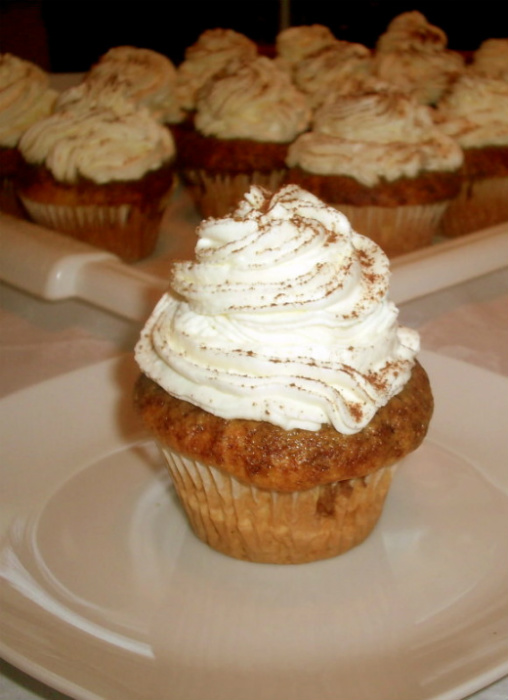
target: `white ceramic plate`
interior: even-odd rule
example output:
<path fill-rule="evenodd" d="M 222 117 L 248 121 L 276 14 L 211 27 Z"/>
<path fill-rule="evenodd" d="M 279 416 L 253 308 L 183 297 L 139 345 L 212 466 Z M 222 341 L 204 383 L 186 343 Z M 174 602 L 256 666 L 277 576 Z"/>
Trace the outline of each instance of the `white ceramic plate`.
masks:
<path fill-rule="evenodd" d="M 131 390 L 136 371 L 130 358 L 110 361 L 64 376 L 10 396 L 0 403 L 2 466 L 0 545 L 0 652 L 9 661 L 48 684 L 79 699 L 166 700 L 310 700 L 456 699 L 473 692 L 508 673 L 508 559 L 506 555 L 508 504 L 507 380 L 469 365 L 427 353 L 421 354 L 434 388 L 436 411 L 427 441 L 399 469 L 378 528 L 363 545 L 337 559 L 297 566 L 258 565 L 232 560 L 207 548 L 190 533 L 155 449 L 140 429 L 131 407 Z"/>

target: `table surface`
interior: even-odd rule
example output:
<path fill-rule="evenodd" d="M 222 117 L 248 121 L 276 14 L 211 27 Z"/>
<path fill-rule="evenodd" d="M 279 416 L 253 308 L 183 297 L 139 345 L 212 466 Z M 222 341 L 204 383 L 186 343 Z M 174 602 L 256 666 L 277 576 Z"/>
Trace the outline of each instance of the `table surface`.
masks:
<path fill-rule="evenodd" d="M 139 333 L 140 325 L 79 301 L 46 302 L 4 284 L 0 287 L 0 397 L 50 378 L 132 350 Z M 508 267 L 402 305 L 400 317 L 402 322 L 420 330 L 423 348 L 472 363 L 508 377 Z M 0 665 L 0 700 L 63 700 L 67 697 L 30 677 L 6 663 Z M 508 676 L 473 695 L 475 700 L 506 700 L 508 696 Z"/>

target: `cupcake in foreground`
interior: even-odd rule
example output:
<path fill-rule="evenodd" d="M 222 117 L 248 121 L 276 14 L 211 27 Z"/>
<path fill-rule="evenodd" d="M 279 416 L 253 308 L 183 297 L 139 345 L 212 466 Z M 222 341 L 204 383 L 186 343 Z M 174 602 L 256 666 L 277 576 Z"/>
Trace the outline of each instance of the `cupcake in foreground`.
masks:
<path fill-rule="evenodd" d="M 31 127 L 18 144 L 24 163 L 18 187 L 19 196 L 31 219 L 37 223 L 114 253 L 130 263 L 151 254 L 156 244 L 162 216 L 174 186 L 174 143 L 169 130 L 154 119 L 146 109 L 142 109 L 125 100 L 116 100 L 109 107 L 85 103 L 70 110 L 59 111 Z"/>
<path fill-rule="evenodd" d="M 21 160 L 17 146 L 23 133 L 34 123 L 50 114 L 57 97 L 57 92 L 51 89 L 48 74 L 32 62 L 19 58 L 9 53 L 2 53 L 0 57 L 0 209 L 14 215 L 22 215 L 22 211 L 15 195 L 14 183 Z"/>
<path fill-rule="evenodd" d="M 170 290 L 161 298 L 142 332 L 134 354 L 142 372 L 135 387 L 135 403 L 140 416 L 161 447 L 174 484 L 196 535 L 216 550 L 243 560 L 273 563 L 302 563 L 335 556 L 363 542 L 379 520 L 396 464 L 424 440 L 434 407 L 428 377 L 417 359 L 420 341 L 416 332 L 397 324 L 398 311 L 388 297 L 389 263 L 379 246 L 353 230 L 345 216 L 295 185 L 287 185 L 274 194 L 253 186 L 232 216 L 206 220 L 199 226 L 195 262 L 179 262 L 173 267 Z"/>
<path fill-rule="evenodd" d="M 246 62 L 232 61 L 217 75 L 208 80 L 199 92 L 192 125 L 185 124 L 174 130 L 177 153 L 177 164 L 184 183 L 188 186 L 198 210 L 202 216 L 222 216 L 231 211 L 253 183 L 274 190 L 283 182 L 287 169 L 285 162 L 289 145 L 297 135 L 309 127 L 311 111 L 305 98 L 292 83 L 287 73 L 278 68 L 274 60 L 261 56 Z"/>
<path fill-rule="evenodd" d="M 336 96 L 315 112 L 312 129 L 298 137 L 289 148 L 287 162 L 290 168 L 288 179 L 313 193 L 346 214 L 355 229 L 372 238 L 391 258 L 429 245 L 439 228 L 439 223 L 449 203 L 460 191 L 463 156 L 460 146 L 434 124 L 431 109 L 391 86 L 378 81 L 378 85 Z"/>

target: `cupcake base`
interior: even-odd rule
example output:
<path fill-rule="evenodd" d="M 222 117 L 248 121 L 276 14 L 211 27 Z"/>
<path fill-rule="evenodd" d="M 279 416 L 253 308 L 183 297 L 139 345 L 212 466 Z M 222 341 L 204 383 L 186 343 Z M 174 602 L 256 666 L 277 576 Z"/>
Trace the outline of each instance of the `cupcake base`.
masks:
<path fill-rule="evenodd" d="M 234 558 L 258 563 L 299 564 L 334 557 L 356 546 L 366 539 L 379 520 L 392 479 L 395 466 L 383 468 L 367 476 L 322 485 L 303 491 L 286 493 L 266 490 L 244 484 L 225 472 L 184 456 L 164 446 L 162 450 L 168 470 L 192 528 L 197 537 L 214 549 Z"/>
<path fill-rule="evenodd" d="M 252 185 L 256 185 L 264 187 L 271 191 L 276 191 L 284 181 L 285 175 L 285 170 L 278 170 L 271 172 L 232 173 L 211 173 L 204 170 L 187 170 L 182 173 L 183 180 L 187 187 L 194 203 L 200 214 L 205 218 L 212 217 L 220 218 L 229 214 L 233 211 Z"/>
<path fill-rule="evenodd" d="M 173 167 L 166 167 L 148 174 L 138 182 L 114 182 L 101 185 L 85 181 L 74 184 L 59 183 L 43 168 L 26 167 L 23 171 L 18 188 L 18 196 L 31 220 L 39 224 L 94 246 L 110 251 L 128 262 L 134 262 L 148 256 L 154 249 L 158 238 L 161 220 L 174 188 L 175 180 Z"/>

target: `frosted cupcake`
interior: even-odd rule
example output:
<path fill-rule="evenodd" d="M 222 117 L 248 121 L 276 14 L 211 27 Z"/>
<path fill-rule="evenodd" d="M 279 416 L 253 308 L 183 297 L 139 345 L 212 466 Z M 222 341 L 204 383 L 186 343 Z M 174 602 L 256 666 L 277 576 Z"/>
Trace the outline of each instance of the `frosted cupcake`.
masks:
<path fill-rule="evenodd" d="M 21 161 L 17 146 L 22 135 L 34 122 L 50 114 L 58 94 L 50 88 L 48 74 L 32 62 L 19 58 L 9 53 L 0 54 L 0 209 L 14 215 L 23 215 L 22 211 L 15 195 L 14 181 Z"/>
<path fill-rule="evenodd" d="M 245 63 L 230 62 L 220 74 L 210 79 L 200 90 L 192 127 L 187 125 L 174 131 L 178 157 L 178 166 L 184 182 L 190 190 L 198 209 L 203 216 L 221 216 L 231 211 L 253 183 L 275 189 L 283 182 L 287 169 L 285 161 L 289 144 L 309 126 L 311 113 L 305 97 L 293 85 L 287 73 L 279 69 L 273 60 L 266 57 L 258 57 Z"/>
<path fill-rule="evenodd" d="M 463 153 L 456 141 L 442 132 L 433 122 L 431 108 L 418 104 L 415 100 L 391 87 L 384 89 L 378 84 L 377 91 L 341 94 L 315 112 L 312 130 L 299 136 L 289 148 L 287 162 L 290 167 L 289 180 L 307 189 L 345 213 L 353 227 L 374 240 L 392 257 L 429 245 L 439 229 L 439 223 L 449 203 L 460 190 Z"/>
<path fill-rule="evenodd" d="M 458 81 L 450 92 L 440 103 L 436 112 L 436 120 L 440 127 L 460 144 L 464 153 L 463 181 L 460 193 L 450 206 L 441 224 L 442 234 L 454 237 L 479 230 L 508 220 L 508 82 L 500 79 L 488 78 L 469 73 Z"/>
<path fill-rule="evenodd" d="M 381 79 L 391 82 L 414 97 L 421 104 L 435 105 L 448 88 L 465 71 L 465 61 L 461 54 L 447 48 L 447 36 L 442 29 L 429 23 L 421 13 L 417 11 L 403 13 L 392 20 L 385 33 L 380 36 L 376 45 L 372 71 Z"/>
<path fill-rule="evenodd" d="M 206 220 L 197 228 L 196 262 L 177 263 L 172 270 L 170 290 L 161 298 L 142 332 L 135 354 L 142 372 L 135 389 L 135 404 L 144 422 L 161 447 L 175 487 L 195 534 L 214 549 L 242 560 L 283 564 L 300 563 L 336 556 L 361 543 L 370 533 L 380 517 L 396 464 L 423 441 L 434 407 L 427 375 L 417 360 L 419 341 L 417 333 L 398 324 L 396 307 L 388 298 L 389 261 L 376 244 L 353 231 L 344 215 L 296 186 L 286 186 L 273 195 L 254 186 L 231 217 Z"/>
<path fill-rule="evenodd" d="M 82 83 L 63 92 L 58 98 L 57 109 L 68 109 L 77 103 L 82 101 L 99 103 L 103 101 L 109 103 L 114 95 L 119 95 L 128 99 L 138 106 L 147 108 L 154 117 L 163 123 L 176 123 L 184 119 L 184 112 L 180 105 L 177 95 L 177 71 L 170 59 L 156 51 L 129 46 L 119 46 L 111 49 L 103 55 L 85 76 Z"/>
<path fill-rule="evenodd" d="M 138 109 L 129 101 L 119 102 L 113 107 L 83 108 L 57 112 L 32 126 L 23 136 L 19 145 L 24 164 L 19 186 L 19 196 L 28 214 L 35 222 L 112 252 L 130 262 L 150 255 L 157 241 L 161 218 L 174 186 L 174 144 L 169 130 L 155 120 L 146 109 Z"/>

